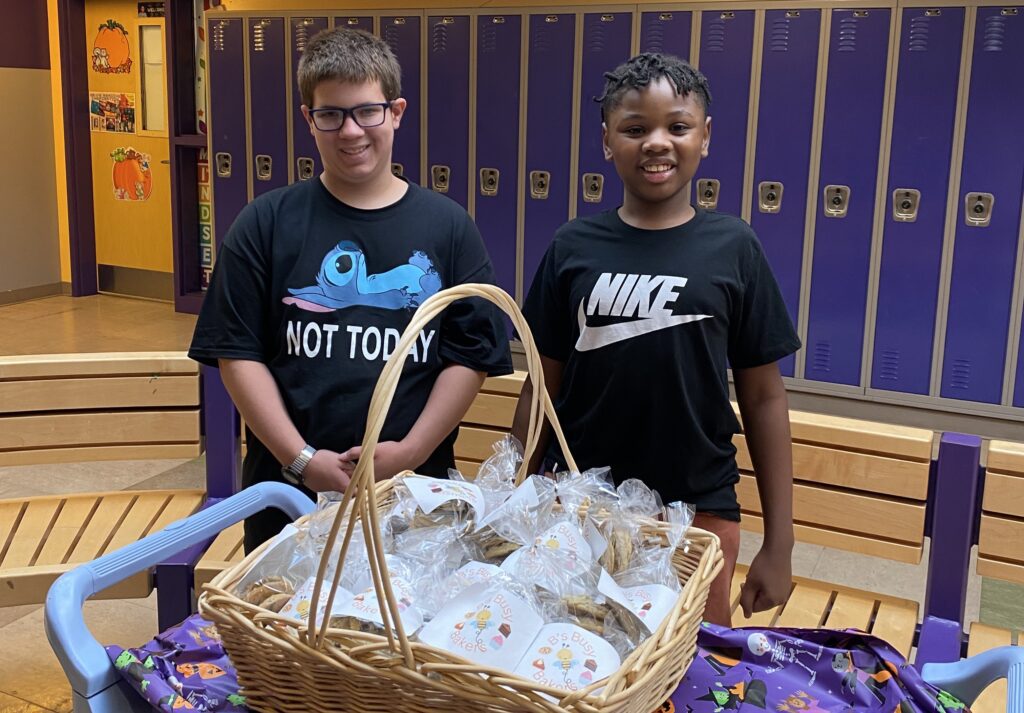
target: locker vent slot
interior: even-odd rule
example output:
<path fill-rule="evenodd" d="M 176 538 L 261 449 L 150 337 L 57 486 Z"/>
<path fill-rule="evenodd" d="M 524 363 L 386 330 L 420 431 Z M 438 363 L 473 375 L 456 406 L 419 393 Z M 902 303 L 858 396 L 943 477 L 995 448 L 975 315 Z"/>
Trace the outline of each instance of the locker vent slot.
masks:
<path fill-rule="evenodd" d="M 1004 16 L 1000 15 L 994 15 L 986 18 L 984 31 L 983 44 L 983 51 L 988 52 L 1002 52 L 1005 35 L 1005 27 L 1006 21 Z"/>
<path fill-rule="evenodd" d="M 968 390 L 971 370 L 971 361 L 966 359 L 954 359 L 950 377 L 950 384 L 951 388 Z"/>
<path fill-rule="evenodd" d="M 770 50 L 773 52 L 787 52 L 789 48 L 790 34 L 790 22 L 788 18 L 774 20 L 770 41 Z"/>
<path fill-rule="evenodd" d="M 552 47 L 550 34 L 546 27 L 539 27 L 532 34 L 532 43 L 531 52 L 538 53 L 546 53 L 551 51 Z"/>
<path fill-rule="evenodd" d="M 215 51 L 221 52 L 225 50 L 225 30 L 228 24 L 227 21 L 221 21 L 214 23 L 213 25 L 211 34 L 212 46 Z"/>
<path fill-rule="evenodd" d="M 856 17 L 845 17 L 840 21 L 839 30 L 838 52 L 855 52 L 857 49 L 857 36 L 858 22 Z"/>
<path fill-rule="evenodd" d="M 928 50 L 929 32 L 930 17 L 926 16 L 919 16 L 912 19 L 908 43 L 908 50 L 912 52 L 922 52 Z"/>
<path fill-rule="evenodd" d="M 294 45 L 296 52 L 300 53 L 304 52 L 309 39 L 309 27 L 314 24 L 314 20 L 306 18 L 295 21 L 294 30 Z"/>
<path fill-rule="evenodd" d="M 492 54 L 498 52 L 498 34 L 496 28 L 492 25 L 486 25 L 482 30 L 480 38 L 480 43 L 482 54 Z"/>
<path fill-rule="evenodd" d="M 664 47 L 664 31 L 662 25 L 655 23 L 651 23 L 647 29 L 647 34 L 646 51 L 658 52 L 662 52 Z"/>
<path fill-rule="evenodd" d="M 881 362 L 879 366 L 879 378 L 885 380 L 896 381 L 899 377 L 899 372 L 900 352 L 895 350 L 884 350 L 881 355 Z"/>
<path fill-rule="evenodd" d="M 384 28 L 383 37 L 384 40 L 388 45 L 392 52 L 398 54 L 400 42 L 399 35 L 399 30 L 395 24 L 390 24 Z"/>
<path fill-rule="evenodd" d="M 599 53 L 603 51 L 605 47 L 605 43 L 606 35 L 604 26 L 598 22 L 590 26 L 587 33 L 588 39 L 586 50 L 593 53 Z"/>
<path fill-rule="evenodd" d="M 252 27 L 252 31 L 253 51 L 257 52 L 261 52 L 265 51 L 265 28 L 271 24 L 270 19 L 256 20 Z"/>
<path fill-rule="evenodd" d="M 709 23 L 708 28 L 707 42 L 704 50 L 710 52 L 724 52 L 726 43 L 726 24 L 723 19 L 719 18 Z"/>
<path fill-rule="evenodd" d="M 434 25 L 432 33 L 432 51 L 435 53 L 443 53 L 447 51 L 448 41 L 448 29 L 446 25 L 439 23 Z"/>
<path fill-rule="evenodd" d="M 815 346 L 812 362 L 812 369 L 816 371 L 822 371 L 826 372 L 830 371 L 831 363 L 831 345 L 827 342 L 817 342 Z"/>

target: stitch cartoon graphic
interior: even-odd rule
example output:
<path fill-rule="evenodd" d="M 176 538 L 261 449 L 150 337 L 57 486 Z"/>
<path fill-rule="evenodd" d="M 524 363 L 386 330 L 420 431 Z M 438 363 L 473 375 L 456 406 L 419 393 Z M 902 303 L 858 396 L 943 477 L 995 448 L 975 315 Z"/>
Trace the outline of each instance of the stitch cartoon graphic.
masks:
<path fill-rule="evenodd" d="M 816 676 L 816 672 L 797 657 L 803 655 L 812 658 L 816 661 L 820 659 L 823 648 L 819 645 L 816 652 L 803 648 L 803 642 L 788 639 L 780 640 L 773 645 L 763 633 L 755 632 L 748 637 L 748 648 L 756 656 L 770 655 L 770 665 L 764 669 L 768 673 L 773 673 L 783 668 L 790 663 L 798 665 L 810 674 L 808 687 L 813 686 Z"/>
<path fill-rule="evenodd" d="M 821 707 L 818 700 L 812 697 L 807 693 L 803 691 L 798 691 L 785 697 L 777 704 L 776 709 L 784 713 L 829 713 L 829 711 Z"/>
<path fill-rule="evenodd" d="M 394 310 L 415 308 L 442 288 L 440 277 L 426 253 L 416 250 L 406 263 L 377 274 L 369 274 L 364 253 L 357 245 L 349 241 L 342 241 L 328 252 L 323 260 L 314 285 L 298 288 L 288 288 L 291 296 L 283 298 L 284 304 L 293 304 L 307 311 L 328 312 L 355 306 L 377 307 Z"/>
<path fill-rule="evenodd" d="M 854 651 L 841 651 L 834 655 L 832 661 L 832 667 L 834 671 L 842 676 L 841 689 L 857 697 L 859 683 L 880 703 L 884 702 L 885 696 L 882 690 L 888 681 L 892 679 L 892 673 L 886 666 L 878 664 L 873 657 L 862 666 L 858 666 L 854 661 Z"/>
<path fill-rule="evenodd" d="M 724 710 L 738 710 L 743 705 L 765 709 L 766 707 L 767 689 L 765 683 L 757 679 L 752 679 L 748 682 L 741 681 L 727 688 L 720 683 L 716 683 L 717 688 L 709 688 L 707 694 L 696 699 L 697 700 L 711 701 L 716 704 L 715 713 L 719 713 Z"/>

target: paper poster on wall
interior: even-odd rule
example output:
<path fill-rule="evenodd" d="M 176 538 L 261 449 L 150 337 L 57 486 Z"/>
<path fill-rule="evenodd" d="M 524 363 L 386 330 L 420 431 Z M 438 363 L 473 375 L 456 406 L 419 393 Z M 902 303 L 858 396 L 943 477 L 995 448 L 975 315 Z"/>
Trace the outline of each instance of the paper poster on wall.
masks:
<path fill-rule="evenodd" d="M 92 131 L 122 133 L 135 133 L 135 93 L 90 92 L 90 127 Z"/>
<path fill-rule="evenodd" d="M 165 4 L 163 0 L 150 0 L 137 3 L 138 16 L 152 18 L 165 16 Z"/>
<path fill-rule="evenodd" d="M 113 161 L 112 177 L 114 198 L 118 200 L 137 201 L 144 201 L 149 198 L 152 188 L 152 176 L 150 166 L 151 158 L 149 154 L 143 154 L 130 147 L 118 147 L 110 155 Z"/>
<path fill-rule="evenodd" d="M 99 26 L 98 34 L 94 40 L 91 59 L 91 64 L 94 71 L 102 73 L 130 73 L 132 62 L 130 55 L 128 32 L 124 26 L 112 19 L 108 19 L 105 23 Z"/>

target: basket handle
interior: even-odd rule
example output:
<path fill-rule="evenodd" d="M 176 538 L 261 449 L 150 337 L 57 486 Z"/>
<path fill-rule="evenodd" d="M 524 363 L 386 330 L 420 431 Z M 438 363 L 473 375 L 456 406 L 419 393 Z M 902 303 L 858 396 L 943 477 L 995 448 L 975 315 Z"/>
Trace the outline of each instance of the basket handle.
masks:
<path fill-rule="evenodd" d="M 525 478 L 530 458 L 538 445 L 543 428 L 543 416 L 547 417 L 570 470 L 578 470 L 567 444 L 545 384 L 539 353 L 526 320 L 510 296 L 496 286 L 483 284 L 464 284 L 438 292 L 423 303 L 412 317 L 392 355 L 384 366 L 372 395 L 360 458 L 335 517 L 317 573 L 306 633 L 307 640 L 319 649 L 324 644 L 329 617 L 325 615 L 318 629 L 316 621 L 320 594 L 329 559 L 347 511 L 351 508 L 357 516 L 349 518 L 325 611 L 330 611 L 357 520 L 361 523 L 367 548 L 371 575 L 379 603 L 383 603 L 381 615 L 391 650 L 400 649 L 408 667 L 413 668 L 415 664 L 411 646 L 402 624 L 387 568 L 378 518 L 375 488 L 374 455 L 384 423 L 394 397 L 403 366 L 420 331 L 453 302 L 470 297 L 483 298 L 497 306 L 510 317 L 523 343 L 532 389 L 530 420 L 525 445 L 525 457 L 516 478 L 517 485 Z"/>

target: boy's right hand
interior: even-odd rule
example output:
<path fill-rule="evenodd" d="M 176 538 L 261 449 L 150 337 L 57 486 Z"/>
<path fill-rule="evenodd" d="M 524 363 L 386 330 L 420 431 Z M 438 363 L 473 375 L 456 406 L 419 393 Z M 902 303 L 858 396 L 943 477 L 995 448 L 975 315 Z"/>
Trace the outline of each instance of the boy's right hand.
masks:
<path fill-rule="evenodd" d="M 321 449 L 316 452 L 303 471 L 303 480 L 306 487 L 315 492 L 333 491 L 344 493 L 350 481 L 349 475 L 343 466 L 344 462 L 339 453 L 325 449 Z"/>

